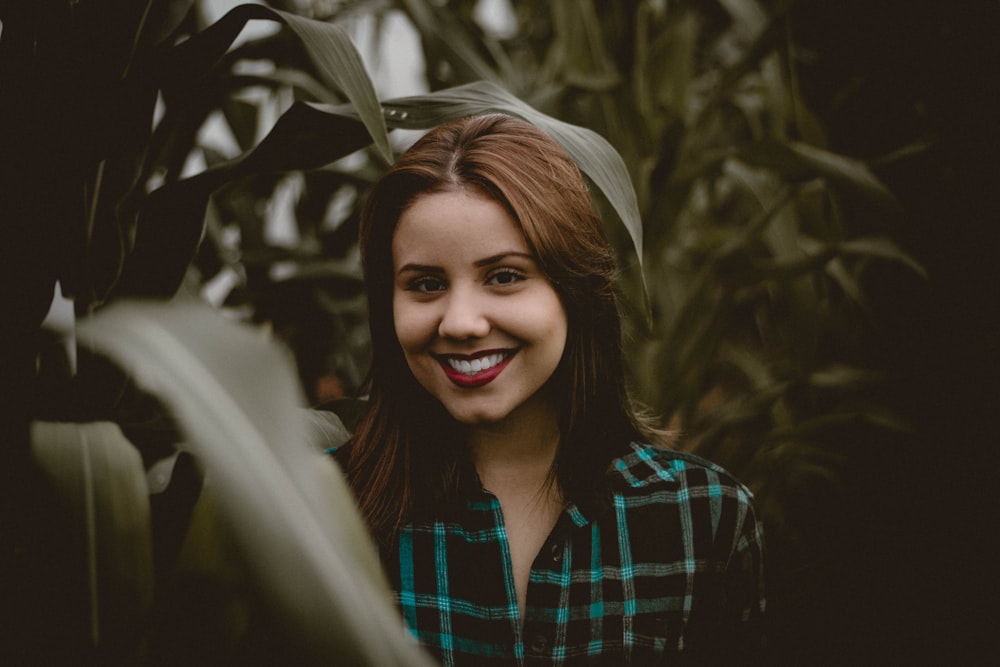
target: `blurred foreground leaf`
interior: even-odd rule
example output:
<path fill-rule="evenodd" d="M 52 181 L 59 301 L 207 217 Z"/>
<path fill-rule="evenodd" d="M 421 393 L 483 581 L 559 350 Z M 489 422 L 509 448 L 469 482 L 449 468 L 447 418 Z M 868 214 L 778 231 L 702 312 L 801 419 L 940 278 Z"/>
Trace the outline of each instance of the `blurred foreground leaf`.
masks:
<path fill-rule="evenodd" d="M 341 661 L 362 665 L 420 665 L 424 660 L 393 608 L 376 553 L 341 475 L 331 460 L 311 447 L 300 392 L 289 358 L 279 348 L 247 327 L 224 320 L 218 313 L 201 303 L 134 303 L 116 303 L 80 327 L 80 341 L 124 366 L 144 389 L 157 396 L 172 412 L 185 433 L 190 450 L 204 466 L 207 482 L 254 575 L 318 662 Z"/>
<path fill-rule="evenodd" d="M 70 515 L 69 534 L 61 536 L 65 545 L 79 553 L 69 562 L 83 563 L 79 576 L 87 581 L 89 604 L 87 611 L 90 640 L 94 647 L 121 647 L 132 643 L 130 635 L 139 629 L 138 625 L 152 603 L 154 583 L 150 507 L 145 473 L 140 455 L 116 424 L 108 422 L 82 423 L 34 422 L 31 431 L 33 456 Z"/>

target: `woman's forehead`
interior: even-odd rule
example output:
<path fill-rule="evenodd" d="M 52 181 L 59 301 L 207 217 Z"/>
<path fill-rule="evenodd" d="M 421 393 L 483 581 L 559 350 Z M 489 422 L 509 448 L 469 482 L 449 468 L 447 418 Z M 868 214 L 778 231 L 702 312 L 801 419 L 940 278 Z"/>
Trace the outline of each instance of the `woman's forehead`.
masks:
<path fill-rule="evenodd" d="M 500 253 L 529 254 L 529 248 L 521 229 L 504 207 L 491 198 L 465 191 L 450 191 L 423 196 L 406 209 L 400 217 L 393 234 L 392 249 L 395 264 L 418 260 L 422 257 L 433 257 L 438 259 L 463 258 L 478 261 Z"/>

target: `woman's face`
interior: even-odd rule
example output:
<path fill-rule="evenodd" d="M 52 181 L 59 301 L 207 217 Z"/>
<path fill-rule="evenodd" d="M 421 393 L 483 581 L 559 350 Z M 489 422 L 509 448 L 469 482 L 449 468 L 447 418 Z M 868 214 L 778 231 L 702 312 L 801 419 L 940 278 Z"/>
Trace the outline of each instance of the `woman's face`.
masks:
<path fill-rule="evenodd" d="M 460 190 L 420 196 L 401 214 L 392 242 L 394 282 L 393 305 L 395 331 L 408 364 L 417 381 L 462 424 L 496 424 L 519 414 L 532 413 L 536 407 L 554 410 L 541 391 L 561 360 L 567 337 L 567 316 L 557 293 L 535 261 L 517 224 L 502 205 L 473 191 Z"/>

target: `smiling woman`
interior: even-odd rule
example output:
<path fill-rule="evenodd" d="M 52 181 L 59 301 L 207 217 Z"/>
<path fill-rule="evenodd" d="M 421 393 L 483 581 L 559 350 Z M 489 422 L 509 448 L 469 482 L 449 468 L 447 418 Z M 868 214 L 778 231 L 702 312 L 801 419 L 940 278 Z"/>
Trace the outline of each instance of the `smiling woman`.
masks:
<path fill-rule="evenodd" d="M 501 114 L 455 121 L 431 131 L 400 158 L 374 188 L 362 214 L 362 250 L 368 287 L 373 350 L 368 409 L 351 441 L 336 452 L 374 537 L 409 630 L 444 664 L 650 664 L 670 655 L 704 665 L 705 660 L 752 662 L 759 656 L 763 608 L 761 532 L 750 494 L 740 483 L 712 463 L 652 445 L 656 436 L 634 414 L 625 387 L 613 259 L 580 173 L 560 146 L 530 124 Z"/>
<path fill-rule="evenodd" d="M 393 293 L 393 314 L 396 334 L 410 369 L 417 380 L 458 422 L 469 425 L 516 420 L 524 403 L 542 401 L 556 420 L 555 403 L 541 391 L 561 360 L 566 340 L 567 319 L 558 295 L 538 265 L 515 221 L 500 204 L 486 196 L 464 189 L 425 195 L 410 205 L 400 218 L 392 244 L 396 281 Z"/>

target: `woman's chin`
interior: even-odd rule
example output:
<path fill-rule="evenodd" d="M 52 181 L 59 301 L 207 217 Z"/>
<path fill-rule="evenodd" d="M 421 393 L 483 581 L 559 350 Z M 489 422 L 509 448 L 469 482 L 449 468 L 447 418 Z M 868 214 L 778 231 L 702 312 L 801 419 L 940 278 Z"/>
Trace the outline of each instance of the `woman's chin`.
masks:
<path fill-rule="evenodd" d="M 451 416 L 459 423 L 466 426 L 483 426 L 497 424 L 503 420 L 504 415 L 499 415 L 489 411 L 450 411 Z"/>

